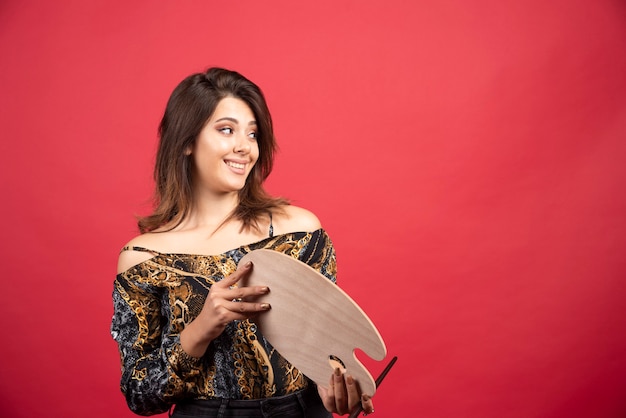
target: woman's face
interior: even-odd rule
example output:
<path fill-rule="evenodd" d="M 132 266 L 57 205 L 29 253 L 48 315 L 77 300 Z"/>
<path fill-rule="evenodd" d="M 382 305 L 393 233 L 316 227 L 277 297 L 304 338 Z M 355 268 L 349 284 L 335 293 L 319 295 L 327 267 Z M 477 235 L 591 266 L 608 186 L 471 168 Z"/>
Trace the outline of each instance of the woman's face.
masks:
<path fill-rule="evenodd" d="M 200 133 L 192 148 L 188 151 L 192 154 L 195 164 L 195 183 L 196 191 L 201 193 L 222 194 L 237 192 L 242 189 L 248 176 L 259 156 L 259 150 L 257 140 L 257 124 L 253 113 L 247 104 L 242 100 L 231 97 L 226 97 L 219 102 L 213 114 L 209 119 Z"/>

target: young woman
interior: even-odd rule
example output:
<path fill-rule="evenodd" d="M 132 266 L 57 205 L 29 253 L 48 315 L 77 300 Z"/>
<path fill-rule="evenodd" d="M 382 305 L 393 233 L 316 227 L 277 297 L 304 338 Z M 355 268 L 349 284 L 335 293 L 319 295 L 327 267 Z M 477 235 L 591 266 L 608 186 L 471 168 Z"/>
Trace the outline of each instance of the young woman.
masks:
<path fill-rule="evenodd" d="M 272 169 L 275 144 L 271 117 L 262 93 L 257 86 L 236 72 L 212 67 L 207 72 L 190 75 L 176 87 L 169 100 L 159 129 L 160 139 L 154 174 L 156 183 L 154 213 L 139 220 L 140 235 L 130 241 L 120 254 L 113 294 L 114 310 L 111 331 L 119 346 L 122 363 L 121 388 L 132 411 L 144 415 L 158 414 L 173 409 L 172 417 L 331 417 L 331 411 L 342 415 L 354 410 L 360 401 L 365 413 L 373 412 L 371 397 L 359 391 L 358 383 L 338 370 L 330 377 L 328 390 L 317 386 L 284 359 L 258 331 L 251 317 L 267 311 L 271 306 L 245 300 L 271 291 L 264 286 L 238 287 L 236 283 L 250 271 L 251 265 L 238 265 L 241 258 L 250 251 L 263 248 L 279 251 L 305 262 L 335 282 L 335 253 L 331 241 L 313 213 L 266 194 L 262 185 Z"/>

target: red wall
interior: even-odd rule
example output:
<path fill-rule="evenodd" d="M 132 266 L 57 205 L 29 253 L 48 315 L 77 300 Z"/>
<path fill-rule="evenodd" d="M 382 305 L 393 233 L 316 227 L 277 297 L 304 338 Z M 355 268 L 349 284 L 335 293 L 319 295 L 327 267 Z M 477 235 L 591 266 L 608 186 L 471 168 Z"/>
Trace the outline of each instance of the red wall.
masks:
<path fill-rule="evenodd" d="M 0 163 L 3 228 L 2 326 L 0 400 L 3 417 L 131 417 L 118 388 L 119 366 L 116 348 L 108 333 L 117 251 L 135 232 L 133 213 L 145 213 L 150 192 L 156 128 L 170 90 L 186 75 L 215 64 L 240 71 L 263 87 L 273 113 L 282 150 L 268 188 L 316 212 L 337 244 L 341 286 L 359 302 L 379 328 L 391 354 L 400 358 L 376 398 L 376 417 L 480 418 L 622 417 L 626 415 L 626 260 L 626 192 L 626 6 L 619 0 L 492 1 L 476 0 L 418 1 L 316 1 L 305 7 L 293 1 L 49 2 L 4 0 L 0 6 Z M 383 364 L 367 362 L 377 375 Z"/>

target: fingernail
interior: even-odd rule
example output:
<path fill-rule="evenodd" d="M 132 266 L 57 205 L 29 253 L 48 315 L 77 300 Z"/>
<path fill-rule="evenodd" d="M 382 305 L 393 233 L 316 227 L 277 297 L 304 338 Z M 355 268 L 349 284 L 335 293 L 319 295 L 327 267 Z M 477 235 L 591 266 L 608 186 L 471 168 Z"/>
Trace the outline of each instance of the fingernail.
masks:
<path fill-rule="evenodd" d="M 251 266 L 253 264 L 251 263 L 253 262 L 249 261 L 243 266 L 247 268 Z"/>
<path fill-rule="evenodd" d="M 370 396 L 369 396 L 365 394 L 362 395 L 362 400 L 366 402 L 370 400 L 371 399 Z"/>
<path fill-rule="evenodd" d="M 341 370 L 339 368 L 335 368 L 334 374 L 336 375 L 334 376 L 341 376 Z"/>
<path fill-rule="evenodd" d="M 268 293 L 269 291 L 269 287 L 262 287 L 262 290 L 261 288 L 262 293 Z"/>
<path fill-rule="evenodd" d="M 272 307 L 271 306 L 269 303 L 262 303 L 261 306 L 262 309 L 264 310 L 268 310 Z"/>
<path fill-rule="evenodd" d="M 354 384 L 354 380 L 352 376 L 350 375 L 348 375 L 346 379 L 347 384 L 351 385 Z"/>

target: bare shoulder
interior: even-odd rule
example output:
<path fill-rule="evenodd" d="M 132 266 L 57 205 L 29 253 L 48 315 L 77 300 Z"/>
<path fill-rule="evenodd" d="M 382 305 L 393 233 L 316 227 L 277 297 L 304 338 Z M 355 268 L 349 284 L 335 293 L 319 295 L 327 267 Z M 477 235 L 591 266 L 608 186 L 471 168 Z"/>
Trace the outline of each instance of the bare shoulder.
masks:
<path fill-rule="evenodd" d="M 140 263 L 146 261 L 154 256 L 154 254 L 147 252 L 134 250 L 130 248 L 120 252 L 118 259 L 117 273 L 119 274 Z M 147 233 L 135 237 L 128 242 L 123 248 L 131 247 L 140 247 L 152 250 L 159 248 L 159 234 L 151 233 Z"/>
<path fill-rule="evenodd" d="M 321 228 L 321 223 L 317 216 L 309 210 L 300 207 L 289 205 L 282 207 L 282 213 L 276 213 L 273 219 L 273 223 L 275 234 L 281 234 L 293 232 L 309 231 L 313 231 Z"/>

